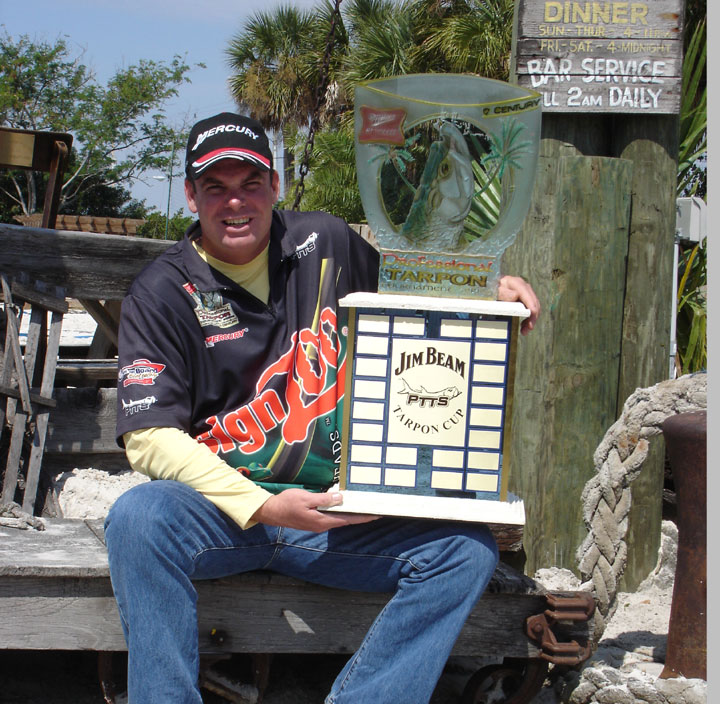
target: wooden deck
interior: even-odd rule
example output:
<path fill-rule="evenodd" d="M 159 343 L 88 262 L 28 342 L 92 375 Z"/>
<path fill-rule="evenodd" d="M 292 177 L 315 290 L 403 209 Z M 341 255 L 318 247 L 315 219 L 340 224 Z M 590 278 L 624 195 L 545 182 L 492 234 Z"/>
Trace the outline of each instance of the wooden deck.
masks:
<path fill-rule="evenodd" d="M 0 528 L 0 648 L 122 651 L 126 648 L 110 583 L 101 521 L 46 519 L 46 531 Z M 371 623 L 390 595 L 333 590 L 271 573 L 256 572 L 225 579 L 198 581 L 200 646 L 203 653 L 244 652 L 283 653 L 351 653 L 357 648 Z M 456 654 L 477 655 L 500 653 L 506 657 L 535 658 L 540 654 L 537 646 L 524 633 L 526 617 L 543 612 L 547 605 L 541 589 L 531 580 L 501 563 L 485 596 L 472 613 L 456 645 Z M 585 642 L 588 637 L 588 623 L 571 626 L 563 636 Z"/>

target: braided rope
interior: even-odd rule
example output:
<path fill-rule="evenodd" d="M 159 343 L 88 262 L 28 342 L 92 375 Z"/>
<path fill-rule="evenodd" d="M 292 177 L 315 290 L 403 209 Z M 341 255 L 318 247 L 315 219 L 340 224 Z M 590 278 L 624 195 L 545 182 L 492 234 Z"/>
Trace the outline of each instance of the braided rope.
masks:
<path fill-rule="evenodd" d="M 593 590 L 597 601 L 595 630 L 596 638 L 600 638 L 615 601 L 619 580 L 626 566 L 627 556 L 626 536 L 631 502 L 630 484 L 636 479 L 648 454 L 650 438 L 661 433 L 661 423 L 671 415 L 707 409 L 707 374 L 697 373 L 658 383 L 651 387 L 637 389 L 625 402 L 621 416 L 609 429 L 594 453 L 595 475 L 586 484 L 582 493 L 583 517 L 588 533 L 576 553 L 584 588 Z"/>

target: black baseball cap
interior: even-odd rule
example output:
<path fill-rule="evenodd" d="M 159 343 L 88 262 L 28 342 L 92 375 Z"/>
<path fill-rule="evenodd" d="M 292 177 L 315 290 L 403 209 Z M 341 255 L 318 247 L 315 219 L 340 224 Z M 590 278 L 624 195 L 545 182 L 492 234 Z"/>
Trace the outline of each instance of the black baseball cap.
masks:
<path fill-rule="evenodd" d="M 273 160 L 268 138 L 260 123 L 252 118 L 229 112 L 224 112 L 197 122 L 191 130 L 188 141 L 186 155 L 186 174 L 192 179 L 196 178 L 206 169 L 223 159 L 235 159 L 253 164 L 262 170 L 271 171 Z"/>

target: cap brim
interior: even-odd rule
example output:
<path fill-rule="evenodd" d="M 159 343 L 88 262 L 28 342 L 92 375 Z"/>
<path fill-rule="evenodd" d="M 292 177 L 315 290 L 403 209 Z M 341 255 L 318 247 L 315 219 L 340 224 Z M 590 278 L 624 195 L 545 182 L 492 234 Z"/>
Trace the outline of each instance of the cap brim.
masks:
<path fill-rule="evenodd" d="M 263 170 L 271 171 L 271 164 L 267 157 L 251 150 L 236 148 L 221 148 L 204 155 L 199 159 L 191 163 L 191 169 L 194 174 L 198 175 L 217 162 L 226 159 L 233 159 L 251 163 Z"/>

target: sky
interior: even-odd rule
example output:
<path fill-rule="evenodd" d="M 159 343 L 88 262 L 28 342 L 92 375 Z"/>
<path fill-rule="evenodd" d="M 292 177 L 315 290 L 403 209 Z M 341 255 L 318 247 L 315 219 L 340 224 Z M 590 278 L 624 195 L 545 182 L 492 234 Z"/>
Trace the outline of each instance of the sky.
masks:
<path fill-rule="evenodd" d="M 98 81 L 104 85 L 117 69 L 128 67 L 142 59 L 170 62 L 175 54 L 183 55 L 190 66 L 203 62 L 207 68 L 193 68 L 188 75 L 191 82 L 181 87 L 177 98 L 167 104 L 166 115 L 191 122 L 223 111 L 236 109 L 227 88 L 228 71 L 224 54 L 231 38 L 242 29 L 244 22 L 259 10 L 269 10 L 281 4 L 280 0 L 93 0 L 0 0 L 0 31 L 6 30 L 13 38 L 25 34 L 34 40 L 52 42 L 62 35 L 74 53 L 84 52 L 83 61 L 95 71 Z M 168 173 L 161 181 L 148 176 L 146 184 L 139 184 L 132 189 L 133 196 L 165 213 L 168 202 Z M 185 206 L 182 174 L 175 174 L 170 191 L 170 214 Z M 296 7 L 309 8 L 318 5 L 318 0 L 285 0 Z"/>

